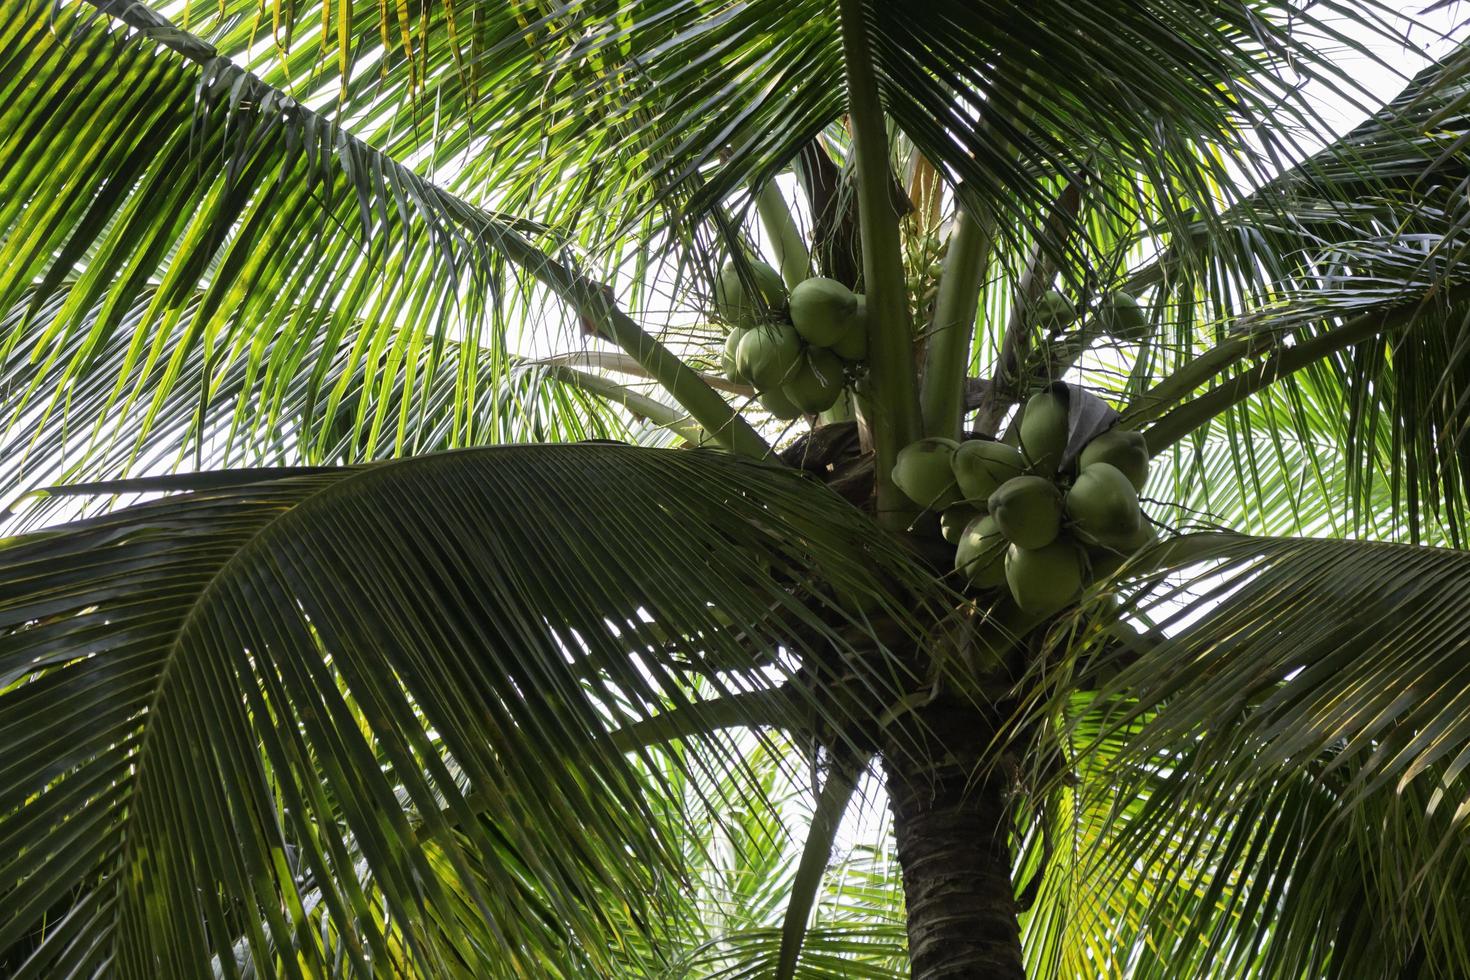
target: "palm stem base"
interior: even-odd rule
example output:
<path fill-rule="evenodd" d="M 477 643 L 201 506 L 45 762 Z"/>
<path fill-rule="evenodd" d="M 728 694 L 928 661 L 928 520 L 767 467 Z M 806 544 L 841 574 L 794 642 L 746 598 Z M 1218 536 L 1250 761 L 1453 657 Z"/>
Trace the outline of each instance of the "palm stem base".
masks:
<path fill-rule="evenodd" d="M 1019 932 L 1007 841 L 1009 822 L 1005 773 L 988 768 L 982 752 L 989 740 L 983 719 L 973 711 L 933 705 L 883 754 L 906 898 L 912 975 L 917 980 L 958 980 L 962 978 L 993 980 L 1024 980 Z"/>

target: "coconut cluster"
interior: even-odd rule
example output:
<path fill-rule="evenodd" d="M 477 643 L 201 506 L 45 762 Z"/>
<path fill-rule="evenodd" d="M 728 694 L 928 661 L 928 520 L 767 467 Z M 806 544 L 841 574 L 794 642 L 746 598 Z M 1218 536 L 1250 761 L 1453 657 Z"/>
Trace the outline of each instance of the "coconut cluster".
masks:
<path fill-rule="evenodd" d="M 1154 539 L 1154 530 L 1140 507 L 1138 495 L 1148 477 L 1149 455 L 1141 433 L 1113 428 L 1093 438 L 1065 470 L 1062 465 L 1068 442 L 1068 407 L 1064 397 L 1045 391 L 1027 401 L 1017 427 L 1018 445 L 978 438 L 961 443 L 945 438 L 923 438 L 900 451 L 893 473 L 894 483 L 919 505 L 942 512 L 941 525 L 945 538 L 956 546 L 955 571 L 974 589 L 1007 587 L 1021 609 L 1041 616 L 1057 611 L 1072 602 L 1088 582 L 1111 575 L 1128 556 Z"/>
<path fill-rule="evenodd" d="M 728 379 L 757 388 L 759 403 L 776 418 L 786 420 L 827 410 L 836 403 L 855 368 L 866 356 L 867 336 L 864 297 L 831 278 L 813 277 L 796 284 L 788 298 L 779 273 L 767 263 L 753 260 L 748 263 L 759 295 L 758 303 L 730 262 L 721 271 L 714 296 L 719 317 L 730 326 L 721 362 Z"/>

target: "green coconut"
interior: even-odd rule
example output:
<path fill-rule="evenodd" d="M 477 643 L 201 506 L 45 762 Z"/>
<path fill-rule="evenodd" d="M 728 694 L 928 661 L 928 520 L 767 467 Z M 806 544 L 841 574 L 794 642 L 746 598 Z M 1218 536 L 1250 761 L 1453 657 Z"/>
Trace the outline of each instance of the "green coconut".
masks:
<path fill-rule="evenodd" d="M 800 341 L 794 329 L 788 324 L 764 324 L 749 330 L 738 343 L 735 361 L 736 369 L 761 391 L 779 386 L 792 376 L 800 360 L 801 350 Z"/>
<path fill-rule="evenodd" d="M 829 348 L 835 353 L 849 361 L 860 361 L 866 358 L 868 346 L 865 296 L 861 294 L 854 294 L 856 302 L 855 311 L 852 317 L 850 327 Z"/>
<path fill-rule="evenodd" d="M 1136 341 L 1146 336 L 1149 331 L 1149 321 L 1147 312 L 1131 294 L 1119 291 L 1108 294 L 1104 301 L 1101 311 L 1103 323 L 1108 333 L 1117 339 Z"/>
<path fill-rule="evenodd" d="M 1032 307 L 1034 322 L 1046 329 L 1058 329 L 1067 325 L 1077 318 L 1076 306 L 1060 290 L 1050 289 L 1039 297 Z"/>
<path fill-rule="evenodd" d="M 1024 406 L 1019 425 L 1019 438 L 1020 448 L 1030 471 L 1049 478 L 1057 473 L 1067 446 L 1069 406 L 1066 399 L 1052 391 L 1044 391 L 1030 397 Z"/>
<path fill-rule="evenodd" d="M 805 412 L 813 414 L 824 411 L 835 404 L 844 386 L 844 368 L 841 358 L 830 351 L 820 348 L 809 348 L 799 362 L 791 377 L 783 384 L 782 389 L 787 398 Z"/>
<path fill-rule="evenodd" d="M 1027 549 L 1012 543 L 1005 554 L 1005 578 L 1014 599 L 1023 611 L 1036 615 L 1049 615 L 1065 607 L 1077 597 L 1083 584 L 1083 554 L 1073 541 L 1065 537 L 1060 537 L 1041 548 Z"/>
<path fill-rule="evenodd" d="M 984 510 L 970 502 L 961 502 L 946 508 L 941 516 L 940 523 L 942 535 L 946 541 L 952 544 L 957 544 L 966 527 L 975 519 L 984 515 Z"/>
<path fill-rule="evenodd" d="M 962 442 L 952 461 L 957 483 L 964 498 L 971 501 L 985 501 L 1004 483 L 1023 474 L 1024 460 L 1019 450 L 1003 443 L 982 439 L 973 439 Z"/>
<path fill-rule="evenodd" d="M 988 499 L 987 510 L 1008 540 L 1025 548 L 1040 548 L 1052 542 L 1058 536 L 1063 510 L 1063 500 L 1060 491 L 1050 480 L 1038 476 L 1026 475 L 1013 478 L 1000 486 Z"/>
<path fill-rule="evenodd" d="M 766 311 L 781 309 L 786 303 L 786 291 L 779 272 L 764 261 L 750 259 L 749 264 L 756 288 L 766 308 L 762 310 L 741 280 L 734 262 L 727 262 L 720 270 L 714 296 L 717 312 L 729 324 L 752 324 L 763 318 Z"/>
<path fill-rule="evenodd" d="M 928 509 L 942 510 L 960 501 L 959 491 L 954 479 L 951 460 L 959 444 L 954 440 L 941 437 L 928 437 L 912 443 L 900 450 L 892 474 L 893 481 L 910 499 Z"/>
<path fill-rule="evenodd" d="M 790 399 L 784 388 L 780 387 L 773 387 L 763 391 L 757 398 L 759 404 L 775 418 L 785 421 L 793 420 L 801 416 L 803 409 Z"/>
<path fill-rule="evenodd" d="M 792 291 L 790 298 L 790 318 L 797 332 L 809 343 L 818 347 L 829 347 L 841 339 L 854 327 L 857 308 L 857 296 L 840 282 L 826 277 L 813 277 L 798 283 Z"/>
<path fill-rule="evenodd" d="M 1008 544 L 992 517 L 985 515 L 972 520 L 963 530 L 957 543 L 955 569 L 976 588 L 994 588 L 1006 582 L 1005 561 Z"/>
<path fill-rule="evenodd" d="M 1120 547 L 1133 540 L 1139 529 L 1141 518 L 1137 493 L 1129 479 L 1117 468 L 1108 463 L 1096 462 L 1082 470 L 1065 499 L 1065 511 L 1077 536 L 1085 542 Z"/>
<path fill-rule="evenodd" d="M 749 380 L 739 369 L 737 362 L 736 353 L 740 341 L 749 330 L 738 326 L 731 329 L 726 339 L 721 357 L 721 365 L 727 379 L 733 382 L 741 384 L 748 384 Z"/>
<path fill-rule="evenodd" d="M 1095 463 L 1107 463 L 1117 468 L 1127 477 L 1136 491 L 1142 491 L 1149 473 L 1149 454 L 1145 438 L 1141 432 L 1115 428 L 1098 435 L 1083 448 L 1078 458 L 1079 469 L 1083 470 Z"/>

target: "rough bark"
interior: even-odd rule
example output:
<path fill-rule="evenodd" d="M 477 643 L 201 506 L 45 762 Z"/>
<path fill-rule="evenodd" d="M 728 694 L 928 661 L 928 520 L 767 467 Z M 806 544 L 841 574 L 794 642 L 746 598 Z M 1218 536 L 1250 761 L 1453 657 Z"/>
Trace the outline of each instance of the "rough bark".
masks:
<path fill-rule="evenodd" d="M 918 980 L 1024 980 L 1008 843 L 1009 817 L 1004 767 L 984 767 L 982 755 L 990 736 L 982 716 L 972 710 L 933 706 L 885 745 L 884 760 L 906 897 L 912 975 Z"/>

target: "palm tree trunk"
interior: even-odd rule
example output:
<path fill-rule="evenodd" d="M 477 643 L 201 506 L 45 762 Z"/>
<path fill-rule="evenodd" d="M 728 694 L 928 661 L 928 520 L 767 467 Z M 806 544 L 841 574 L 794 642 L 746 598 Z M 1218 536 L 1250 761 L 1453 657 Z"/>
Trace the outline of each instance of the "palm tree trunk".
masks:
<path fill-rule="evenodd" d="M 916 723 L 890 739 L 884 758 L 906 898 L 912 976 L 918 980 L 1024 980 L 1008 842 L 1009 816 L 1005 773 L 981 769 L 990 729 L 976 711 L 934 706 L 924 711 Z"/>

